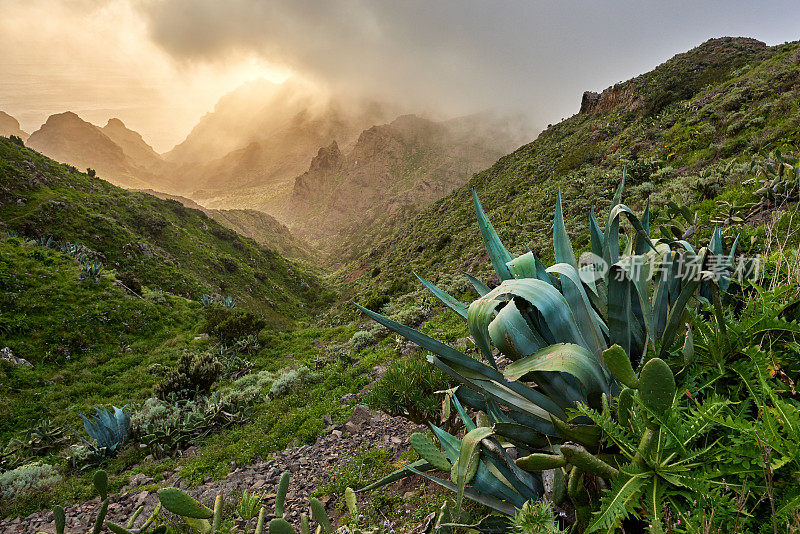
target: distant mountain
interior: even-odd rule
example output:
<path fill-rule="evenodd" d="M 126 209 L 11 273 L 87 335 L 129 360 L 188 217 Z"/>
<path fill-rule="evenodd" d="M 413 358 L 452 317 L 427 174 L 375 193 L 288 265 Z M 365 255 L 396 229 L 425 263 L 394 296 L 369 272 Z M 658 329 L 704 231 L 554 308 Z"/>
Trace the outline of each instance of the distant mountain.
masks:
<path fill-rule="evenodd" d="M 124 153 L 138 165 L 148 169 L 156 169 L 163 164 L 163 160 L 159 154 L 148 144 L 147 144 L 139 133 L 129 129 L 125 125 L 120 119 L 115 118 L 111 118 L 102 129 L 103 133 L 107 136 L 122 149 Z"/>
<path fill-rule="evenodd" d="M 383 106 L 367 103 L 347 103 L 322 97 L 300 83 L 290 80 L 278 86 L 262 79 L 244 85 L 220 99 L 213 112 L 204 116 L 183 142 L 163 156 L 170 166 L 155 185 L 157 189 L 190 197 L 205 204 L 238 189 L 253 186 L 285 187 L 294 177 L 303 172 L 318 149 L 336 139 L 353 142 L 361 130 L 386 119 L 388 115 Z M 227 208 L 240 206 L 223 205 Z"/>
<path fill-rule="evenodd" d="M 477 171 L 489 165 L 515 146 L 514 135 L 501 128 L 502 120 L 498 124 L 486 123 L 481 116 L 445 122 L 437 122 L 406 114 L 387 124 L 372 127 L 362 132 L 352 149 L 343 152 L 336 142 L 319 150 L 308 170 L 295 180 L 289 208 L 284 216 L 291 229 L 307 240 L 329 248 L 353 235 L 358 234 L 378 220 L 386 221 L 437 200 L 466 182 Z"/>
<path fill-rule="evenodd" d="M 13 135 L 20 137 L 24 141 L 28 139 L 30 135 L 22 130 L 21 130 L 19 122 L 12 116 L 0 110 L 0 136 L 9 137 Z"/>
<path fill-rule="evenodd" d="M 117 185 L 128 188 L 147 188 L 152 177 L 151 173 L 126 154 L 122 147 L 110 138 L 103 129 L 83 120 L 73 112 L 51 115 L 43 125 L 29 137 L 26 145 L 60 162 L 67 163 L 83 170 L 93 168 L 99 176 Z M 120 136 L 121 130 L 113 125 L 109 129 L 115 136 Z M 129 133 L 122 137 L 130 137 Z"/>

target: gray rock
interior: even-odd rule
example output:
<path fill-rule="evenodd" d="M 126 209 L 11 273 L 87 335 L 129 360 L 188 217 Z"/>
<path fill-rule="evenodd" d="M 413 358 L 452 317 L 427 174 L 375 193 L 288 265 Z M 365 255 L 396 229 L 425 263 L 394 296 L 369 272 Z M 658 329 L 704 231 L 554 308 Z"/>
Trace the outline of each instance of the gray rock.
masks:
<path fill-rule="evenodd" d="M 15 356 L 9 346 L 4 348 L 0 349 L 0 359 L 8 362 L 14 365 L 20 366 L 33 367 L 33 366 L 30 362 L 23 358 Z"/>

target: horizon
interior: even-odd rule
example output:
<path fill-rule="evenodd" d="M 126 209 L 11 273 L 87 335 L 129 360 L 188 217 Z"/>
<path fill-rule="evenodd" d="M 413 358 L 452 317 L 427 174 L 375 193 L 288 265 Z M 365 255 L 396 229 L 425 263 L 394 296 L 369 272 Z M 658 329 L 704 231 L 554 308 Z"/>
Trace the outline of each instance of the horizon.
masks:
<path fill-rule="evenodd" d="M 236 1 L 223 11 L 213 1 L 85 0 L 78 2 L 0 0 L 5 17 L 0 22 L 0 47 L 15 51 L 0 59 L 0 109 L 18 119 L 24 131 L 32 134 L 51 115 L 69 110 L 99 127 L 117 117 L 161 154 L 182 142 L 202 117 L 213 110 L 219 99 L 246 83 L 262 78 L 278 84 L 295 78 L 315 85 L 322 93 L 376 100 L 422 116 L 455 117 L 488 111 L 525 114 L 535 137 L 544 127 L 577 113 L 583 91 L 598 91 L 652 69 L 670 58 L 715 37 L 753 37 L 771 46 L 798 38 L 778 3 L 759 10 L 743 2 L 708 2 L 667 7 L 650 5 L 632 7 L 620 2 L 605 7 L 560 5 L 508 3 L 494 9 L 479 3 L 462 13 L 448 8 L 448 3 L 434 5 L 339 2 L 330 4 Z M 64 29 L 77 26 L 85 30 L 64 40 Z M 694 19 L 712 12 L 717 16 L 698 25 Z M 323 36 L 312 31 L 324 19 Z"/>

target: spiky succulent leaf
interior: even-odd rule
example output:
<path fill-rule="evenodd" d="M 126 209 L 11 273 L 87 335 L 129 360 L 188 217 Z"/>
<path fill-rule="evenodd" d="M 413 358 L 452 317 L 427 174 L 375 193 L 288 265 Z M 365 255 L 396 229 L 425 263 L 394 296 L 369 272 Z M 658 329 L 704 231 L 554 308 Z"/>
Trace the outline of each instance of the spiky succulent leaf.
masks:
<path fill-rule="evenodd" d="M 473 189 L 473 200 L 481 234 L 489 256 L 496 273 L 501 281 L 511 279 L 512 275 L 509 270 L 506 264 L 514 258 L 511 255 L 502 243 L 491 223 L 486 216 L 482 206 L 478 198 L 477 192 Z"/>
<path fill-rule="evenodd" d="M 424 459 L 438 469 L 445 471 L 451 470 L 451 465 L 439 448 L 435 446 L 433 442 L 425 435 L 416 431 L 410 438 L 410 443 L 413 449 Z"/>

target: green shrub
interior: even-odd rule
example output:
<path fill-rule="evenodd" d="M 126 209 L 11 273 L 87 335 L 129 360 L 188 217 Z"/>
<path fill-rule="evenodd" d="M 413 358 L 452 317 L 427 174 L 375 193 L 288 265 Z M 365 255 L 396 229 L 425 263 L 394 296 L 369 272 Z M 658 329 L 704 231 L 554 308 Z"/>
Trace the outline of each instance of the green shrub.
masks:
<path fill-rule="evenodd" d="M 282 371 L 275 380 L 272 385 L 270 391 L 270 396 L 274 398 L 282 396 L 289 392 L 299 381 L 302 376 L 309 370 L 305 367 L 300 367 L 302 368 Z"/>
<path fill-rule="evenodd" d="M 162 399 L 172 394 L 181 399 L 193 398 L 199 394 L 208 392 L 216 381 L 221 371 L 221 365 L 213 355 L 208 353 L 194 355 L 190 353 L 184 353 L 180 358 L 175 369 L 168 371 L 166 375 L 155 387 L 154 391 L 155 395 Z"/>
<path fill-rule="evenodd" d="M 375 343 L 375 338 L 371 332 L 363 330 L 360 330 L 353 334 L 349 342 L 352 352 L 359 352 L 363 350 L 369 346 Z"/>
<path fill-rule="evenodd" d="M 436 392 L 449 388 L 451 385 L 445 374 L 427 362 L 423 356 L 417 355 L 396 361 L 389 368 L 386 373 L 375 385 L 367 397 L 367 402 L 370 407 L 380 410 L 392 416 L 404 415 L 416 423 L 421 424 L 435 420 L 439 414 L 442 400 L 436 396 Z"/>
<path fill-rule="evenodd" d="M 510 534 L 557 534 L 561 532 L 554 518 L 554 513 L 552 504 L 546 500 L 542 499 L 538 501 L 527 501 L 517 512 L 511 523 Z"/>
<path fill-rule="evenodd" d="M 241 338 L 251 335 L 258 335 L 266 325 L 266 321 L 262 317 L 251 312 L 227 307 L 216 304 L 205 307 L 205 321 L 204 330 L 224 342 L 232 343 Z"/>
<path fill-rule="evenodd" d="M 14 498 L 24 494 L 51 487 L 60 481 L 61 477 L 54 466 L 37 462 L 22 466 L 12 470 L 0 474 L 0 497 L 7 499 Z"/>

